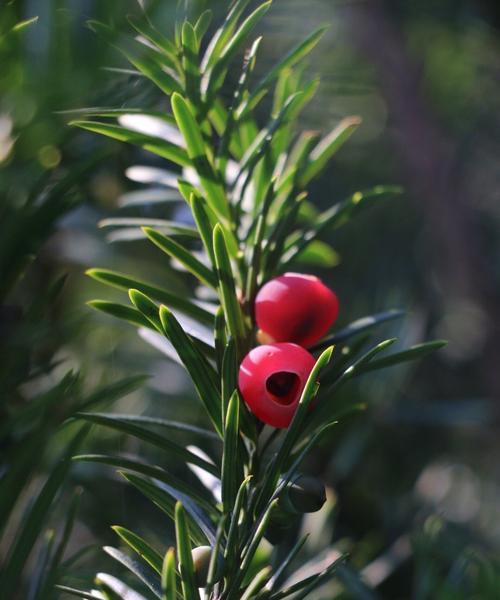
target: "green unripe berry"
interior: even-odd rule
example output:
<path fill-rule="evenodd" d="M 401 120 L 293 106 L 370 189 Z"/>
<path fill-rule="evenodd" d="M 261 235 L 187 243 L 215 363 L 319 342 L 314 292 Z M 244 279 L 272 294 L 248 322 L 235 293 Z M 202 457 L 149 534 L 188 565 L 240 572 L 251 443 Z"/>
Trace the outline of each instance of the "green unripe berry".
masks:
<path fill-rule="evenodd" d="M 284 511 L 278 506 L 272 514 L 270 520 L 265 536 L 266 538 L 271 544 L 276 545 L 284 541 L 293 526 L 296 524 L 297 520 L 296 516 Z"/>
<path fill-rule="evenodd" d="M 308 513 L 315 512 L 321 509 L 326 500 L 326 494 L 324 485 L 320 480 L 314 477 L 299 474 L 290 484 L 286 489 L 284 496 L 284 508 L 290 512 L 301 513 Z"/>
<path fill-rule="evenodd" d="M 212 552 L 212 546 L 200 546 L 192 549 L 192 556 L 196 585 L 201 588 L 207 587 L 208 579 L 209 569 Z M 213 583 L 215 583 L 221 579 L 223 572 L 223 557 L 219 554 L 217 558 L 217 561 Z"/>
<path fill-rule="evenodd" d="M 314 477 L 298 474 L 285 488 L 281 495 L 279 503 L 273 512 L 265 536 L 268 541 L 274 545 L 283 541 L 292 527 L 296 524 L 300 514 L 316 512 L 321 509 L 326 500 L 326 494 L 324 485 L 320 480 Z"/>

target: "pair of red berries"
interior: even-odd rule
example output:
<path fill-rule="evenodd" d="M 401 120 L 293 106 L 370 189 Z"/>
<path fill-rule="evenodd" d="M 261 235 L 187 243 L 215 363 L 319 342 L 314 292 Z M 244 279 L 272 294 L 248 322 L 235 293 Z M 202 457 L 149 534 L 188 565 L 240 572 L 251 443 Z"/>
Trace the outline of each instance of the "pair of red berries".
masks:
<path fill-rule="evenodd" d="M 246 403 L 257 418 L 275 428 L 285 428 L 290 424 L 309 375 L 315 364 L 315 358 L 304 348 L 311 346 L 325 334 L 336 319 L 339 307 L 336 295 L 315 276 L 293 273 L 287 273 L 268 282 L 260 289 L 255 302 L 255 319 L 260 331 L 260 338 L 273 343 L 266 343 L 251 350 L 241 363 L 238 381 L 240 391 Z"/>

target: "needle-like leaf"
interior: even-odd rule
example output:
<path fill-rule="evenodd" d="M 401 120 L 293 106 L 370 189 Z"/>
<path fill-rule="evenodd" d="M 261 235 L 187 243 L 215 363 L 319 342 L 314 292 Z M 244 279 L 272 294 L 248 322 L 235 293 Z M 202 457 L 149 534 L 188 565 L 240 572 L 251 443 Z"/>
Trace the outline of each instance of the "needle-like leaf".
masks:
<path fill-rule="evenodd" d="M 177 552 L 179 563 L 179 569 L 181 577 L 181 584 L 185 600 L 199 600 L 200 598 L 195 581 L 195 576 L 192 555 L 192 549 L 189 534 L 189 527 L 187 522 L 184 508 L 181 502 L 177 502 L 175 508 L 175 524 L 176 532 Z"/>
<path fill-rule="evenodd" d="M 241 479 L 240 467 L 241 463 L 241 459 L 238 452 L 239 440 L 239 424 L 240 400 L 237 390 L 232 395 L 228 406 L 225 424 L 224 435 L 224 447 L 223 449 L 221 478 L 222 484 L 222 498 L 224 511 L 226 514 L 232 511 Z"/>
<path fill-rule="evenodd" d="M 136 289 L 157 301 L 167 305 L 173 309 L 176 309 L 208 325 L 212 325 L 214 320 L 214 315 L 198 302 L 173 293 L 136 278 L 125 275 L 111 270 L 94 268 L 86 271 L 87 275 L 100 282 L 123 290 Z M 95 308 L 102 308 L 101 304 Z"/>
<path fill-rule="evenodd" d="M 147 237 L 159 248 L 168 255 L 182 263 L 189 271 L 203 283 L 213 288 L 217 288 L 217 279 L 215 273 L 196 258 L 192 253 L 170 237 L 164 235 L 158 231 L 145 226 L 143 230 Z"/>
<path fill-rule="evenodd" d="M 150 567 L 127 555 L 114 547 L 108 546 L 104 546 L 104 551 L 115 560 L 120 563 L 128 570 L 132 573 L 149 588 L 157 598 L 161 598 L 161 589 L 159 577 L 155 571 Z"/>
<path fill-rule="evenodd" d="M 218 433 L 222 436 L 222 429 L 220 390 L 217 375 L 214 369 L 184 331 L 175 317 L 167 307 L 160 306 L 160 317 L 163 331 L 176 350 L 179 356 L 192 378 L 200 398 Z"/>
<path fill-rule="evenodd" d="M 76 416 L 89 422 L 104 426 L 135 437 L 166 451 L 188 462 L 196 465 L 215 475 L 218 475 L 218 469 L 211 463 L 201 458 L 188 450 L 183 446 L 172 441 L 167 437 L 151 431 L 147 428 L 136 425 L 117 415 L 102 413 L 78 413 Z"/>
<path fill-rule="evenodd" d="M 143 538 L 131 531 L 121 526 L 112 526 L 112 528 L 119 537 L 135 552 L 159 574 L 161 574 L 162 566 L 162 559 L 160 554 L 146 542 Z"/>
<path fill-rule="evenodd" d="M 246 333 L 242 311 L 236 293 L 236 287 L 234 277 L 223 228 L 219 223 L 214 229 L 213 234 L 213 248 L 217 269 L 218 287 L 221 303 L 223 307 L 227 325 L 230 332 L 240 353 L 243 353 L 245 344 Z"/>
<path fill-rule="evenodd" d="M 165 555 L 162 567 L 161 577 L 162 593 L 162 600 L 177 600 L 177 576 L 175 566 L 175 550 L 171 546 L 168 550 Z"/>
<path fill-rule="evenodd" d="M 130 143 L 139 146 L 143 149 L 182 166 L 189 166 L 191 163 L 184 149 L 162 138 L 152 136 L 139 133 L 137 131 L 113 124 L 96 121 L 71 121 L 70 125 L 120 141 Z"/>
<path fill-rule="evenodd" d="M 171 98 L 172 109 L 178 126 L 186 142 L 189 157 L 200 178 L 201 182 L 206 193 L 207 200 L 214 211 L 220 216 L 225 219 L 229 219 L 230 216 L 227 201 L 223 187 L 215 172 L 203 138 L 202 132 L 187 101 L 180 94 L 174 93 Z"/>

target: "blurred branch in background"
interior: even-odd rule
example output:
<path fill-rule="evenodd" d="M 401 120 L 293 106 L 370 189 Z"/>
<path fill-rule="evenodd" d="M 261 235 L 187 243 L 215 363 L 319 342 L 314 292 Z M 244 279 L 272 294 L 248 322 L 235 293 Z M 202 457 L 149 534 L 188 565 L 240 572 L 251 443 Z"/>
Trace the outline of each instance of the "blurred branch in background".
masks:
<path fill-rule="evenodd" d="M 390 115 L 389 132 L 404 169 L 412 197 L 423 214 L 425 226 L 429 229 L 432 248 L 427 252 L 424 267 L 435 274 L 443 311 L 450 311 L 459 305 L 475 307 L 480 314 L 470 326 L 479 329 L 475 341 L 481 355 L 481 371 L 493 408 L 495 425 L 499 426 L 500 412 L 500 297 L 497 271 L 481 228 L 477 199 L 479 190 L 471 187 L 467 179 L 470 175 L 468 164 L 477 144 L 485 143 L 484 137 L 491 133 L 491 128 L 498 128 L 495 115 L 488 112 L 491 105 L 486 101 L 483 110 L 473 123 L 465 114 L 467 131 L 461 140 L 451 136 L 433 110 L 425 94 L 424 70 L 417 57 L 423 60 L 422 54 L 411 53 L 403 28 L 394 21 L 387 4 L 379 0 L 367 0 L 361 3 L 353 2 L 343 9 L 354 46 L 375 69 Z M 465 310 L 457 315 L 457 328 L 464 327 L 459 321 L 474 317 L 472 310 Z M 492 76 L 498 78 L 500 71 L 500 59 L 498 55 Z"/>
<path fill-rule="evenodd" d="M 138 388 L 145 377 L 130 377 L 111 384 L 96 386 L 91 393 L 68 357 L 67 344 L 82 324 L 68 315 L 62 295 L 66 277 L 57 274 L 57 268 L 40 258 L 41 251 L 63 218 L 83 201 L 82 184 L 107 152 L 100 151 L 83 161 L 70 157 L 71 137 L 65 134 L 52 136 L 53 143 L 37 138 L 36 130 L 41 124 L 37 103 L 42 97 L 21 93 L 22 85 L 30 83 L 25 55 L 24 35 L 39 22 L 36 18 L 16 23 L 14 5 L 0 11 L 0 62 L 5 65 L 0 76 L 0 87 L 4 93 L 0 103 L 0 444 L 0 598 L 7 600 L 22 599 L 41 600 L 53 598 L 53 586 L 64 571 L 68 544 L 76 518 L 78 494 L 68 494 L 66 485 L 72 457 L 88 432 L 89 427 L 76 426 L 67 421 L 78 411 L 106 405 Z M 25 146 L 26 127 L 32 118 L 35 137 L 41 145 Z M 31 103 L 31 116 L 25 117 L 26 103 Z M 67 509 L 67 519 L 59 517 Z"/>

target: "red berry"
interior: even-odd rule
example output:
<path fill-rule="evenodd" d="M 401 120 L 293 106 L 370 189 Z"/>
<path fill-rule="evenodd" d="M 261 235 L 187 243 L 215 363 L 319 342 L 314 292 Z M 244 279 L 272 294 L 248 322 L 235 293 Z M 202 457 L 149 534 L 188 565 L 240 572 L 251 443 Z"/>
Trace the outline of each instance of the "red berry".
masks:
<path fill-rule="evenodd" d="M 255 316 L 258 327 L 276 342 L 292 342 L 305 347 L 311 346 L 325 334 L 337 318 L 339 305 L 336 295 L 315 276 L 295 273 L 287 273 L 266 283 L 257 294 L 255 304 Z"/>
<path fill-rule="evenodd" d="M 278 343 L 258 346 L 249 352 L 242 362 L 239 371 L 238 383 L 242 396 L 254 415 L 262 421 L 276 428 L 285 428 L 290 424 L 296 409 L 309 375 L 315 364 L 315 359 L 310 353 L 300 346 L 290 343 Z"/>

